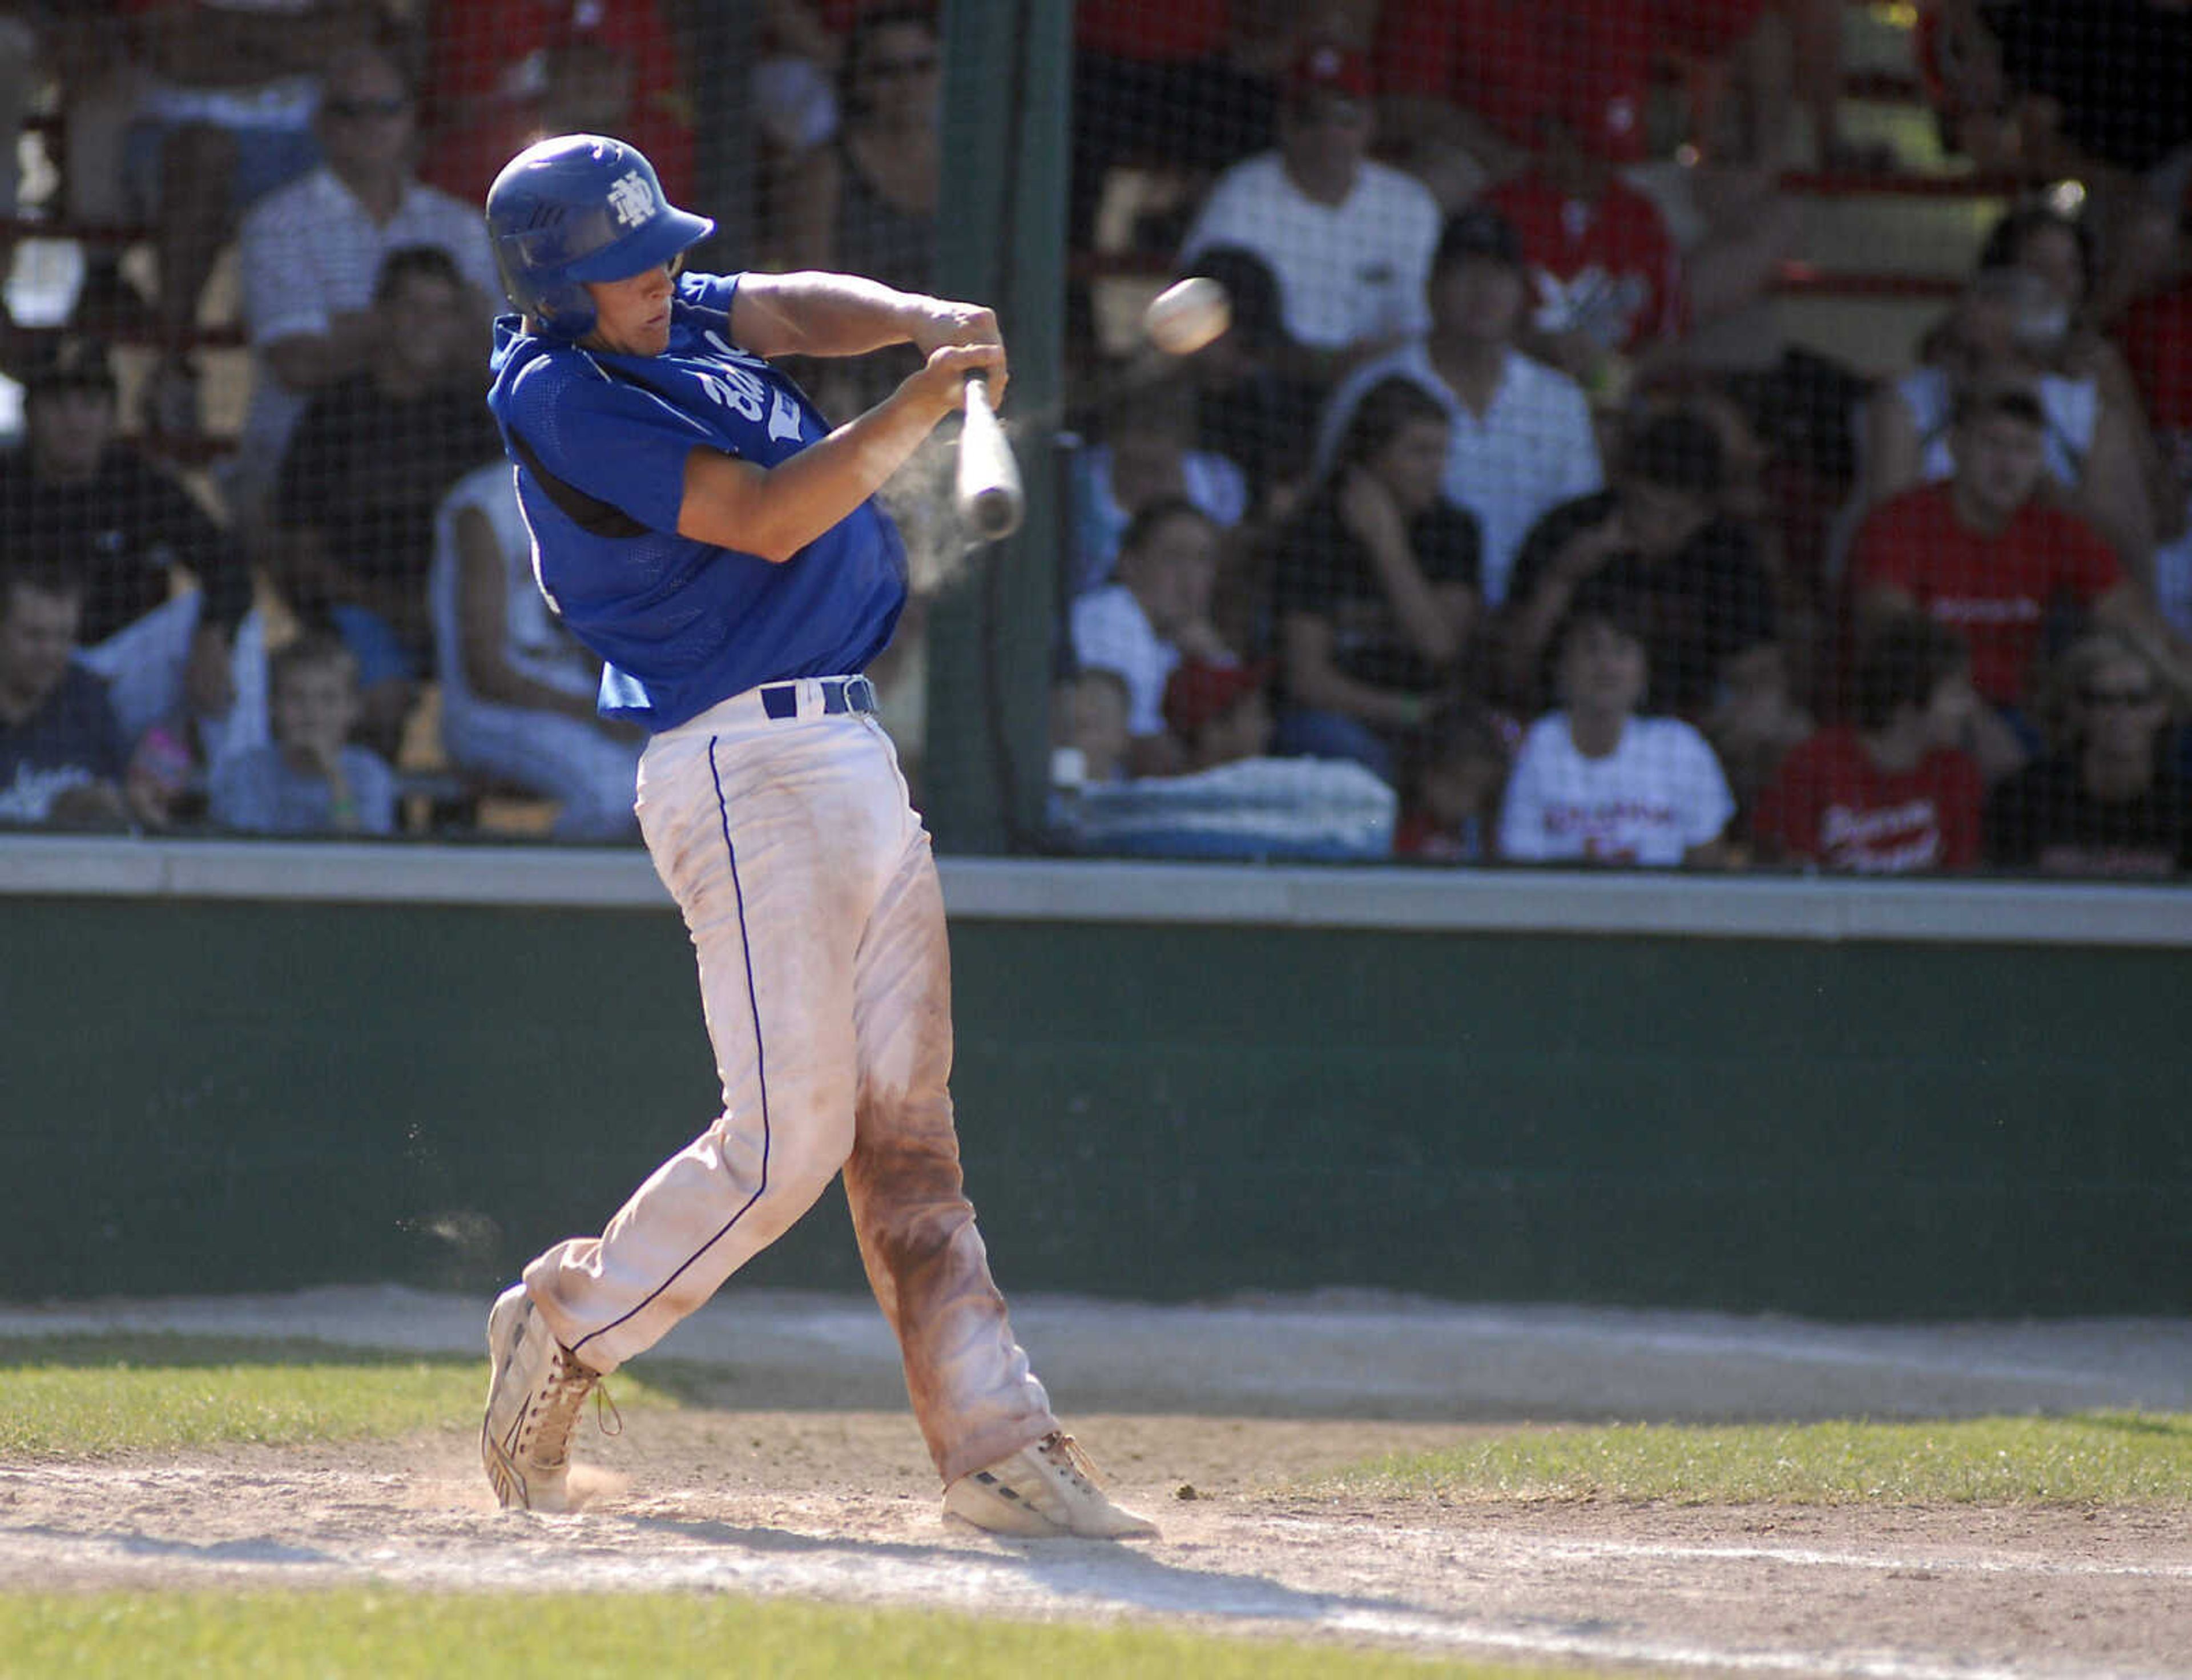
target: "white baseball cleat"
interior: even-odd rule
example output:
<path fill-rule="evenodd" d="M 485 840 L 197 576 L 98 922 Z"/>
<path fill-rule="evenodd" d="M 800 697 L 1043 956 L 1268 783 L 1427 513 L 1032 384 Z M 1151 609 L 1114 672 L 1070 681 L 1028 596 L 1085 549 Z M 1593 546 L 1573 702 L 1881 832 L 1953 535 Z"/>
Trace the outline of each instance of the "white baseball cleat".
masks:
<path fill-rule="evenodd" d="M 1153 1538 L 1159 1533 L 1154 1523 L 1115 1505 L 1100 1488 L 1093 1465 L 1070 1435 L 1054 1432 L 990 1466 L 958 1478 L 944 1493 L 945 1513 L 993 1533 L 1026 1537 Z"/>
<path fill-rule="evenodd" d="M 503 1293 L 491 1310 L 487 1328 L 491 1375 L 481 1439 L 482 1460 L 488 1480 L 503 1507 L 558 1512 L 568 1509 L 568 1438 L 588 1394 L 595 1391 L 600 1376 L 559 1345 L 521 1283 Z"/>

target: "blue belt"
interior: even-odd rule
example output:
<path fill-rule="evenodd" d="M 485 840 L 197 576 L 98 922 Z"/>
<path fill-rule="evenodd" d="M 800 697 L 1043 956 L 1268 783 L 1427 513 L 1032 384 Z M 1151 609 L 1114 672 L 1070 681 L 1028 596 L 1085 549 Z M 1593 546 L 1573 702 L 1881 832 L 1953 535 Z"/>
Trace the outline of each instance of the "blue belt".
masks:
<path fill-rule="evenodd" d="M 823 712 L 826 715 L 873 714 L 878 710 L 873 684 L 866 677 L 822 679 Z M 797 683 L 785 682 L 761 686 L 758 690 L 766 716 L 775 722 L 796 718 L 798 715 L 799 689 Z"/>

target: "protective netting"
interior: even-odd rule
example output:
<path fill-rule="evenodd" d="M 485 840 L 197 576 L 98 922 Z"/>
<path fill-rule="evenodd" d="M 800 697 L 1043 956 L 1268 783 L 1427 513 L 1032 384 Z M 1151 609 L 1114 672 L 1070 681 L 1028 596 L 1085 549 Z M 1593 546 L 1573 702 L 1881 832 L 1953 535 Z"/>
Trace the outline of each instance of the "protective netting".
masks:
<path fill-rule="evenodd" d="M 1076 220 L 1083 386 L 1109 391 L 1084 425 L 1062 740 L 1075 827 L 1090 849 L 1523 860 L 1803 863 L 1879 872 L 2001 866 L 2165 874 L 2183 867 L 2187 591 L 2180 223 L 2192 122 L 2171 80 L 2192 40 L 2182 10 L 2161 6 L 1848 7 L 1835 0 L 1616 0 L 1553 7 L 1455 0 L 1349 8 L 1310 20 L 1122 3 L 1080 9 Z M 1214 276 L 1233 297 L 1233 329 L 1213 347 L 1169 364 L 1141 343 L 1141 306 L 1170 280 Z M 1236 823 L 1213 819 L 1243 764 L 1291 767 Z"/>
<path fill-rule="evenodd" d="M 1065 413 L 1020 439 L 1024 459 L 1063 462 L 1063 517 L 1021 540 L 1057 580 L 1050 823 L 1028 843 L 1093 853 L 2175 873 L 2192 861 L 2183 726 L 2192 697 L 2192 269 L 2182 223 L 2192 170 L 2192 14 L 2155 0 L 1852 6 L 1834 0 L 1081 1 L 1070 60 L 1027 96 L 1072 101 L 1063 296 Z M 612 132 L 642 147 L 672 198 L 718 220 L 700 266 L 837 268 L 931 290 L 954 209 L 939 106 L 946 30 L 928 7 L 820 0 L 727 9 L 693 0 L 117 0 L 15 11 L 0 23 L 0 120 L 19 133 L 5 357 L 20 443 L 0 466 L 0 822 L 626 837 L 633 739 L 593 717 L 596 663 L 542 604 L 481 390 L 486 317 L 501 305 L 478 205 L 499 163 L 542 133 Z M 932 454 L 910 495 L 916 604 L 877 677 L 909 770 L 922 791 L 923 605 L 942 588 Z M 1227 329 L 1186 354 L 1149 343 L 1144 306 L 1190 274 L 1224 287 Z M 833 419 L 879 401 L 910 365 L 905 348 L 799 370 Z"/>

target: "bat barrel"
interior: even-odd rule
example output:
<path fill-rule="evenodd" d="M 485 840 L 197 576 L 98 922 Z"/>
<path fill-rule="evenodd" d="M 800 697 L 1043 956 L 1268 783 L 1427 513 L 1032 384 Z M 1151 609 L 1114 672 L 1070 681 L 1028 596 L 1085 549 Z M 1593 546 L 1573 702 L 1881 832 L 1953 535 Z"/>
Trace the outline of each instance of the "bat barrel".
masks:
<path fill-rule="evenodd" d="M 962 499 L 968 523 L 978 537 L 985 541 L 995 541 L 1010 534 L 1019 526 L 1023 514 L 1020 501 L 1009 489 L 1001 486 L 990 486 L 976 491 L 971 499 Z"/>
<path fill-rule="evenodd" d="M 974 377 L 967 381 L 964 423 L 959 443 L 956 499 L 961 518 L 978 541 L 996 541 L 1015 531 L 1023 517 L 1025 499 L 1018 464 L 990 403 L 985 381 Z"/>

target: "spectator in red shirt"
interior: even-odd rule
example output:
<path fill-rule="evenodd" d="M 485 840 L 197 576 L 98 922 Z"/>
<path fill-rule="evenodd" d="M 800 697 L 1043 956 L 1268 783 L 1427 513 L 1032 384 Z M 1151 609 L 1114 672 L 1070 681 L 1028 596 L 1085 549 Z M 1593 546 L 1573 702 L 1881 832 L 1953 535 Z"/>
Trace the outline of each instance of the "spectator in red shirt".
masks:
<path fill-rule="evenodd" d="M 1961 746 L 1973 726 L 1979 703 L 1970 681 L 1969 651 L 1960 637 L 1929 619 L 1915 614 L 1881 626 L 1863 653 L 1854 678 L 1856 722 L 1824 728 L 1791 751 L 1753 814 L 1752 833 L 1761 859 L 1799 860 L 1859 873 L 1899 873 L 1972 867 L 1978 860 L 1984 786 L 1977 763 Z"/>
<path fill-rule="evenodd" d="M 2038 738 L 2018 711 L 2053 614 L 2064 604 L 2136 639 L 2158 660 L 2175 685 L 2192 693 L 2192 654 L 2155 611 L 2147 592 L 2125 576 L 2108 544 L 2075 516 L 2035 499 L 2045 470 L 2043 410 L 2030 389 L 1999 385 L 1970 390 L 1958 397 L 1950 435 L 1956 471 L 1949 481 L 1904 492 L 1876 508 L 1858 533 L 1852 566 L 1859 635 L 1893 615 L 1917 609 L 1968 637 L 1974 685 L 2004 728 L 1995 729 L 1984 716 L 1976 746 L 1990 781 L 2019 768 Z"/>
<path fill-rule="evenodd" d="M 2170 288 L 2138 300 L 2119 323 L 2117 340 L 2144 407 L 2155 446 L 2153 491 L 2158 540 L 2153 560 L 2158 608 L 2178 631 L 2192 635 L 2192 244 L 2178 236 L 2179 276 Z"/>
<path fill-rule="evenodd" d="M 613 133 L 645 152 L 672 202 L 688 202 L 693 194 L 694 143 L 691 106 L 680 79 L 680 50 L 654 0 L 468 0 L 468 4 L 433 6 L 426 104 L 437 140 L 421 151 L 420 174 L 427 182 L 469 202 L 479 202 L 504 162 L 534 140 L 560 132 Z"/>
<path fill-rule="evenodd" d="M 1619 178 L 1609 161 L 1589 149 L 1570 123 L 1548 122 L 1546 146 L 1538 161 L 1486 194 L 1486 201 L 1504 214 L 1520 233 L 1535 294 L 1527 348 L 1580 380 L 1601 401 L 1618 400 L 1626 386 L 1630 366 L 1653 349 L 1680 338 L 1687 324 L 1680 254 L 1664 219 L 1653 201 Z"/>

